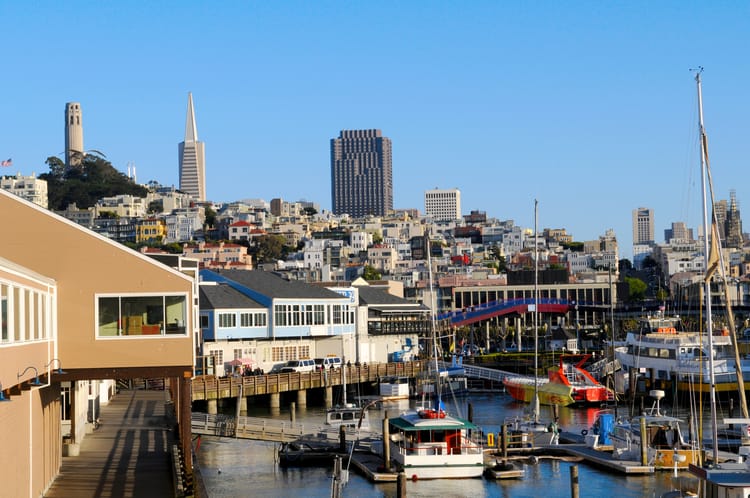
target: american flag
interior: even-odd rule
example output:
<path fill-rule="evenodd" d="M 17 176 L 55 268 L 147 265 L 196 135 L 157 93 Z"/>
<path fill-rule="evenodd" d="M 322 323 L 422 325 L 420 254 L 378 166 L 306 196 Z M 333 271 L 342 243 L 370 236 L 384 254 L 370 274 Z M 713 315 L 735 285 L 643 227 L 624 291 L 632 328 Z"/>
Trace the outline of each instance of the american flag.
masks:
<path fill-rule="evenodd" d="M 0 164 L 0 166 L 5 167 L 13 166 L 12 165 L 12 160 L 10 157 L 9 159 L 1 161 Z"/>

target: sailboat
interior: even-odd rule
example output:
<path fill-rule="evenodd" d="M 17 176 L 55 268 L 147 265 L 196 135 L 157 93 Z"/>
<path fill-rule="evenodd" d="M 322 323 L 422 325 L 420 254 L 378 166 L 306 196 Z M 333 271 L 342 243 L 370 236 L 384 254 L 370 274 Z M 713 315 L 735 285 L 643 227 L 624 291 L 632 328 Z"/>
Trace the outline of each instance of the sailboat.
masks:
<path fill-rule="evenodd" d="M 441 385 L 439 381 L 438 353 L 435 318 L 435 305 L 433 300 L 433 307 L 431 333 L 432 351 L 435 363 L 435 395 L 431 406 L 402 412 L 399 416 L 387 419 L 387 443 L 391 462 L 386 462 L 387 467 L 393 464 L 413 479 L 443 479 L 470 478 L 481 477 L 484 471 L 484 453 L 480 436 L 481 432 L 478 426 L 469 421 L 459 417 L 450 415 L 446 410 L 441 398 Z M 431 291 L 433 283 L 430 250 L 428 249 L 429 282 Z"/>
<path fill-rule="evenodd" d="M 736 462 L 720 462 L 718 452 L 718 432 L 715 384 L 713 368 L 713 357 L 709 355 L 709 367 L 712 451 L 711 466 L 690 465 L 690 472 L 699 478 L 703 496 L 712 497 L 750 497 L 750 467 L 747 462 L 743 462 L 742 454 L 748 454 L 748 451 L 741 451 Z M 713 205 L 713 188 L 707 146 L 707 138 L 704 127 L 703 116 L 701 76 L 703 68 L 699 68 L 696 74 L 699 126 L 701 153 L 701 180 L 703 201 L 704 253 L 707 262 L 704 283 L 706 290 L 704 294 L 708 336 L 708 349 L 712 350 L 713 344 L 710 282 L 714 272 L 719 268 L 726 283 L 726 277 L 719 250 L 720 244 L 717 236 L 715 216 L 709 225 L 707 193 L 711 193 L 711 205 Z M 737 351 L 737 375 L 739 399 L 744 423 L 749 422 L 747 403 L 743 386 L 742 370 L 739 366 L 739 353 Z M 730 334 L 736 334 L 733 316 L 728 306 L 729 330 Z M 732 336 L 736 351 L 736 337 Z M 709 232 L 711 237 L 709 246 Z M 740 450 L 747 449 L 741 446 Z"/>
<path fill-rule="evenodd" d="M 354 403 L 347 402 L 347 388 L 346 375 L 348 367 L 344 362 L 345 358 L 342 360 L 343 366 L 341 367 L 342 377 L 342 404 L 326 409 L 326 415 L 325 424 L 330 427 L 337 428 L 344 426 L 344 427 L 366 431 L 370 431 L 369 411 Z"/>
<path fill-rule="evenodd" d="M 545 389 L 540 391 L 540 381 L 538 374 L 538 306 L 539 299 L 538 280 L 538 200 L 535 199 L 534 208 L 534 230 L 535 234 L 534 247 L 535 272 L 534 277 L 534 318 L 533 322 L 534 328 L 534 375 L 530 417 L 517 418 L 506 422 L 510 427 L 512 435 L 531 439 L 533 444 L 548 444 L 555 441 L 557 430 L 549 431 L 550 427 L 556 429 L 556 425 L 541 423 L 540 418 L 540 392 L 544 394 L 545 404 L 566 406 L 573 403 L 572 389 L 569 385 L 547 382 L 543 382 Z M 523 380 L 520 376 L 506 378 L 503 383 L 510 393 L 517 392 L 523 392 L 525 397 L 529 394 L 531 383 L 527 380 Z"/>

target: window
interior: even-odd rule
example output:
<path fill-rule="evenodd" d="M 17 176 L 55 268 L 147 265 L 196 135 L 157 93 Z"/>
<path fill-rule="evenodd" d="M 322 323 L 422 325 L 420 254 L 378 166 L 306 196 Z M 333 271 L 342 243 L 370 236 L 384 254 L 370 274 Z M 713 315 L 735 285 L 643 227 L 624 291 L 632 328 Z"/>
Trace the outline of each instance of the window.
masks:
<path fill-rule="evenodd" d="M 171 334 L 178 335 L 186 335 L 187 299 L 186 295 L 126 295 L 122 296 L 101 296 L 97 298 L 98 337 L 138 336 Z"/>
<path fill-rule="evenodd" d="M 264 313 L 255 313 L 254 316 L 254 326 L 259 327 L 263 327 L 267 326 L 267 315 Z"/>
<path fill-rule="evenodd" d="M 325 316 L 324 305 L 320 305 L 316 304 L 314 307 L 314 320 L 313 325 L 325 325 Z"/>
<path fill-rule="evenodd" d="M 236 313 L 219 313 L 218 317 L 219 319 L 219 328 L 231 328 L 236 327 Z"/>
<path fill-rule="evenodd" d="M 240 327 L 246 328 L 249 327 L 253 326 L 253 319 L 252 321 L 253 316 L 251 313 L 243 312 L 244 313 L 240 313 Z"/>

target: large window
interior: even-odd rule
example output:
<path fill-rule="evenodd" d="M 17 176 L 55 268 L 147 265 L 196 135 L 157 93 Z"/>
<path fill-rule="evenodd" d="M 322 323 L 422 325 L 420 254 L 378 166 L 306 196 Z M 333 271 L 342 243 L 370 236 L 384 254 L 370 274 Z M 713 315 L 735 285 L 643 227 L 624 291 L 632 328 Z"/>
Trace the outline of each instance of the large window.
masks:
<path fill-rule="evenodd" d="M 236 313 L 219 313 L 218 317 L 219 319 L 219 328 L 232 328 L 236 327 Z"/>
<path fill-rule="evenodd" d="M 50 335 L 50 324 L 47 317 L 52 313 L 51 309 L 52 303 L 46 293 L 33 289 L 19 287 L 11 283 L 0 283 L 0 343 L 14 343 L 29 342 L 47 339 Z"/>
<path fill-rule="evenodd" d="M 98 325 L 98 337 L 104 337 L 159 335 L 171 334 L 186 335 L 187 299 L 185 295 L 135 295 L 131 296 L 99 296 L 97 303 Z"/>

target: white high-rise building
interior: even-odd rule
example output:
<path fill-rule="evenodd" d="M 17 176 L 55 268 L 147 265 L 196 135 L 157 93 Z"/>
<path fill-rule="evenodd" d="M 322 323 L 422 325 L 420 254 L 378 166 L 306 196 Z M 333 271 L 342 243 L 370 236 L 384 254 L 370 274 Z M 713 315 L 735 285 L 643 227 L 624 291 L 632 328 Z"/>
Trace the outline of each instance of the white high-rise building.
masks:
<path fill-rule="evenodd" d="M 205 163 L 205 158 L 204 143 L 198 140 L 197 129 L 193 105 L 192 93 L 188 93 L 188 106 L 184 141 L 179 144 L 179 180 L 180 190 L 188 194 L 196 201 L 206 201 Z"/>
<path fill-rule="evenodd" d="M 65 112 L 65 169 L 80 165 L 84 154 L 83 141 L 82 112 L 80 103 L 76 102 L 66 103 Z"/>
<path fill-rule="evenodd" d="M 425 210 L 425 215 L 436 221 L 447 221 L 456 220 L 461 218 L 461 196 L 459 189 L 449 189 L 445 190 L 436 188 L 425 192 L 424 196 Z"/>

